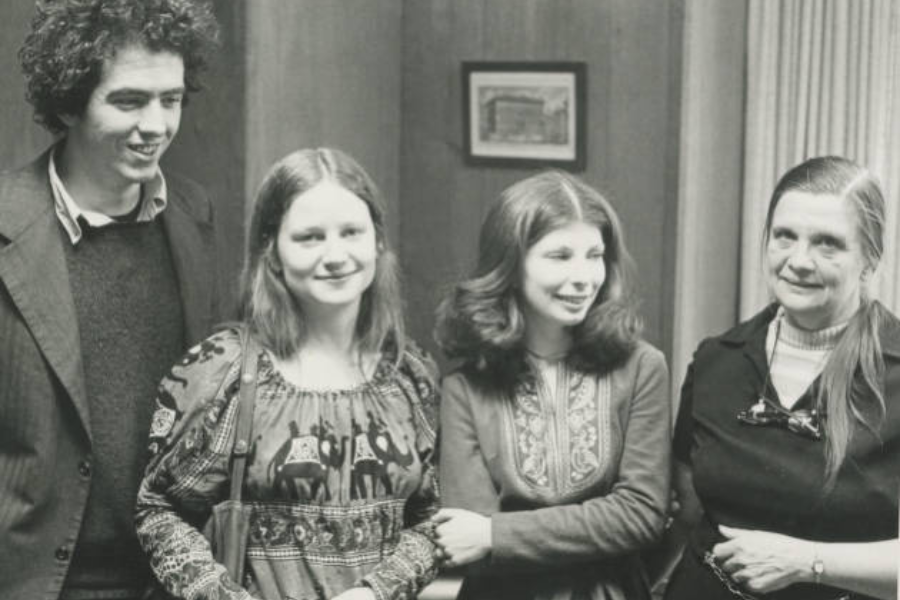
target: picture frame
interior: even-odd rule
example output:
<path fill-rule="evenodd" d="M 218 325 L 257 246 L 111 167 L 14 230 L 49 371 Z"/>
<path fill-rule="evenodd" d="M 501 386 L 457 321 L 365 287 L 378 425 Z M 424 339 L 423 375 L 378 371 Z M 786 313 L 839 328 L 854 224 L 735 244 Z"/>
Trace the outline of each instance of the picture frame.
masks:
<path fill-rule="evenodd" d="M 575 171 L 584 170 L 586 161 L 586 64 L 582 62 L 527 62 L 464 61 L 462 65 L 463 95 L 464 159 L 470 165 L 505 167 L 555 167 Z"/>

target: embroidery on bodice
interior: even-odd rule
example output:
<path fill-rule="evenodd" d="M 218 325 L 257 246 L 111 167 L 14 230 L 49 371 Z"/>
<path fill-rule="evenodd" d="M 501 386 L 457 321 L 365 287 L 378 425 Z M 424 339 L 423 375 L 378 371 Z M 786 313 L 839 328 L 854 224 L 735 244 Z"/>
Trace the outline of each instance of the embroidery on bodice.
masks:
<path fill-rule="evenodd" d="M 541 496 L 556 498 L 569 495 L 590 486 L 607 473 L 611 456 L 611 383 L 608 377 L 594 377 L 566 369 L 562 366 L 557 376 L 559 380 L 555 393 L 548 389 L 540 375 L 532 371 L 517 387 L 515 397 L 505 402 L 503 431 L 519 477 Z"/>

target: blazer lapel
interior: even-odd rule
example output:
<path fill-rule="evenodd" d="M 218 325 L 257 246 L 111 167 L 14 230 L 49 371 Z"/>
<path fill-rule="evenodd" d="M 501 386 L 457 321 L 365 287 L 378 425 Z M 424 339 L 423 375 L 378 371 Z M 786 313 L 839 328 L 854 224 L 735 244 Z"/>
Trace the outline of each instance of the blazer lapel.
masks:
<path fill-rule="evenodd" d="M 178 280 L 184 314 L 186 333 L 186 343 L 191 346 L 209 335 L 214 320 L 214 300 L 217 263 L 215 253 L 214 229 L 210 218 L 201 218 L 192 212 L 186 199 L 173 185 L 170 189 L 170 202 L 162 216 Z"/>
<path fill-rule="evenodd" d="M 752 366 L 760 378 L 765 378 L 768 371 L 768 366 L 765 347 L 765 342 L 769 324 L 776 314 L 778 308 L 776 304 L 772 304 L 748 321 L 740 325 L 723 336 L 722 341 L 728 346 L 740 347 L 745 358 Z"/>
<path fill-rule="evenodd" d="M 14 199 L 0 204 L 0 236 L 10 241 L 0 248 L 0 278 L 50 366 L 72 400 L 86 432 L 90 438 L 89 412 L 84 381 L 77 317 L 62 245 L 63 241 L 53 206 L 52 194 L 47 174 L 47 153 L 23 170 L 3 181 L 0 187 L 0 197 Z"/>

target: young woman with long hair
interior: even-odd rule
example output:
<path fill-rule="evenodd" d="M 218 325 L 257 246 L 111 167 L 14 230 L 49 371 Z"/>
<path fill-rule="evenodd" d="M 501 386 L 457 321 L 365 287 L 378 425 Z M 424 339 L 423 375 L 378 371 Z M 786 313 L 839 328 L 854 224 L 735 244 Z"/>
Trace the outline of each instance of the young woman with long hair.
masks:
<path fill-rule="evenodd" d="M 481 229 L 477 267 L 471 277 L 457 284 L 440 309 L 436 335 L 444 351 L 463 365 L 443 383 L 440 467 L 444 508 L 435 516 L 439 543 L 448 566 L 466 566 L 461 600 L 522 600 L 650 597 L 637 552 L 656 541 L 664 529 L 669 488 L 669 405 L 667 370 L 662 353 L 643 341 L 631 281 L 631 263 L 615 211 L 602 195 L 576 177 L 559 172 L 543 172 L 512 185 L 491 205 Z"/>
<path fill-rule="evenodd" d="M 433 524 L 428 519 L 436 509 L 435 457 L 436 370 L 433 362 L 405 337 L 396 262 L 387 242 L 384 207 L 376 186 L 355 160 L 340 151 L 320 148 L 297 151 L 280 160 L 268 173 L 257 196 L 249 233 L 243 288 L 243 327 L 260 347 L 250 454 L 243 489 L 251 512 L 244 581 L 232 581 L 197 528 L 228 494 L 231 450 L 240 385 L 241 345 L 236 327 L 217 333 L 189 352 L 161 383 L 151 438 L 153 454 L 137 499 L 137 531 L 157 578 L 168 593 L 185 598 L 332 600 L 384 600 L 414 597 L 436 574 Z"/>

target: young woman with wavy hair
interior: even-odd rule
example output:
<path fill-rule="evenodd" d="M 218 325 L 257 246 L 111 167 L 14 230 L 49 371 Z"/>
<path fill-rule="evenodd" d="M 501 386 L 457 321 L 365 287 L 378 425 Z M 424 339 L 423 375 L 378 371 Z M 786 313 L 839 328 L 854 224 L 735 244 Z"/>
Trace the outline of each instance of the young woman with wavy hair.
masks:
<path fill-rule="evenodd" d="M 448 566 L 465 566 L 467 575 L 460 597 L 467 600 L 618 598 L 643 598 L 649 595 L 636 553 L 659 537 L 665 524 L 669 474 L 669 410 L 667 371 L 663 355 L 640 338 L 641 327 L 632 292 L 629 259 L 618 218 L 610 204 L 595 190 L 572 175 L 546 171 L 519 182 L 504 191 L 490 207 L 481 229 L 477 267 L 472 277 L 457 284 L 438 311 L 437 338 L 445 353 L 463 364 L 443 382 L 440 477 L 445 508 L 436 515 L 438 540 Z"/>

